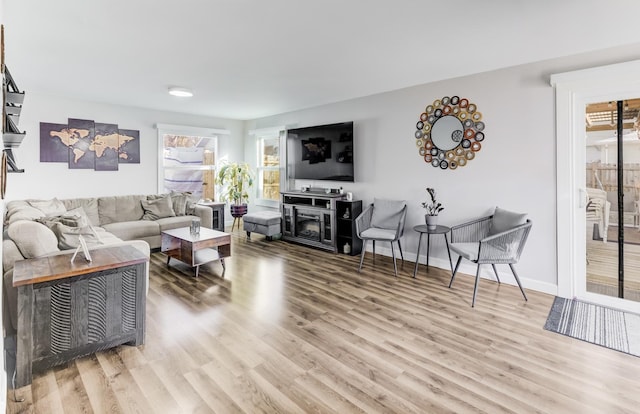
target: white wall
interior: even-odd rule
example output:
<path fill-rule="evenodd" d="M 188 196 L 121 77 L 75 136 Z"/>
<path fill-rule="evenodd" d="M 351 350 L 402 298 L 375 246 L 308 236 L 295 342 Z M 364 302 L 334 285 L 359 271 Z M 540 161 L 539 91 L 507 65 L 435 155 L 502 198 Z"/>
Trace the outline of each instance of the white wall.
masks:
<path fill-rule="evenodd" d="M 27 86 L 20 86 L 27 89 L 19 128 L 28 133 L 20 147 L 14 151 L 19 168 L 25 168 L 25 173 L 8 175 L 7 200 L 30 198 L 74 197 L 133 194 L 148 194 L 157 192 L 158 135 L 156 127 L 157 123 L 212 128 L 227 129 L 231 131 L 230 136 L 221 137 L 219 144 L 219 158 L 227 158 L 233 160 L 242 160 L 244 156 L 244 123 L 241 121 L 156 111 L 123 106 L 83 102 L 55 96 L 42 95 L 29 91 Z M 77 118 L 117 124 L 122 128 L 140 130 L 141 152 L 141 164 L 119 164 L 119 171 L 72 170 L 64 163 L 40 163 L 39 158 L 39 122 L 66 123 L 68 118 Z M 19 84 L 19 73 L 15 73 L 16 80 Z"/>
<path fill-rule="evenodd" d="M 354 120 L 356 183 L 333 183 L 355 193 L 354 197 L 370 204 L 375 197 L 406 199 L 409 206 L 403 246 L 407 257 L 414 258 L 417 248 L 417 235 L 411 228 L 424 222 L 424 212 L 419 204 L 427 198 L 426 187 L 434 187 L 445 209 L 440 215 L 440 223 L 454 225 L 475 217 L 490 214 L 495 206 L 529 214 L 533 225 L 527 246 L 517 267 L 526 287 L 556 294 L 557 278 L 556 254 L 555 127 L 554 92 L 549 83 L 550 74 L 580 68 L 637 59 L 637 45 L 537 63 L 427 84 L 381 94 L 254 120 L 247 123 L 247 130 L 282 125 L 298 127 Z M 486 137 L 481 150 L 465 167 L 454 170 L 441 170 L 425 163 L 418 153 L 414 140 L 415 125 L 421 112 L 436 99 L 454 95 L 468 98 L 484 116 Z M 443 268 L 449 267 L 442 237 L 433 237 L 431 262 Z M 467 266 L 461 269 L 466 273 L 475 273 L 475 267 Z M 507 281 L 514 280 L 505 274 Z"/>
<path fill-rule="evenodd" d="M 0 412 L 6 412 L 6 394 L 7 387 L 5 370 L 4 339 L 0 345 L 0 353 L 2 356 L 0 363 Z M 0 309 L 4 310 L 4 306 L 3 302 L 4 298 L 4 283 L 0 283 Z M 4 24 L 5 17 L 4 16 L 4 0 L 0 0 L 0 24 Z M 4 217 L 5 205 L 3 200 L 0 200 L 0 213 L 2 213 L 2 217 Z M 4 93 L 0 102 L 4 108 Z M 2 245 L 0 242 L 0 258 L 2 254 Z"/>

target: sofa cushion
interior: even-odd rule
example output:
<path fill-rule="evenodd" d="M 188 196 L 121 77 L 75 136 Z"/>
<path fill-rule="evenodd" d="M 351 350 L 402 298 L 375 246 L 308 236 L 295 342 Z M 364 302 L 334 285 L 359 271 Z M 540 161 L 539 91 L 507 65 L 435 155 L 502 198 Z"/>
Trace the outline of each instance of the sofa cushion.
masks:
<path fill-rule="evenodd" d="M 58 216 L 66 212 L 66 208 L 62 202 L 56 198 L 49 200 L 29 200 L 27 201 L 30 206 L 35 208 L 43 212 L 45 216 Z"/>
<path fill-rule="evenodd" d="M 32 258 L 42 256 L 46 254 L 60 250 L 58 247 L 58 240 L 55 234 L 47 227 L 43 224 L 34 221 L 20 220 L 10 224 L 8 231 L 8 236 L 13 240 L 23 256 L 26 258 Z"/>
<path fill-rule="evenodd" d="M 160 228 L 160 232 L 167 230 L 184 227 L 189 227 L 191 224 L 191 220 L 196 216 L 177 216 L 173 217 L 169 217 L 163 218 L 156 220 Z"/>
<path fill-rule="evenodd" d="M 141 200 L 141 204 L 144 211 L 144 215 L 142 216 L 142 220 L 157 220 L 161 218 L 170 217 L 175 217 L 176 215 L 173 209 L 172 204 L 171 197 L 168 195 L 159 197 L 155 197 L 151 199 L 146 199 Z"/>
<path fill-rule="evenodd" d="M 61 200 L 66 207 L 67 211 L 82 207 L 85 213 L 89 220 L 91 225 L 96 226 L 100 226 L 100 220 L 98 210 L 98 198 L 78 198 L 76 199 L 69 199 Z"/>
<path fill-rule="evenodd" d="M 360 237 L 364 239 L 389 240 L 390 241 L 394 240 L 396 235 L 396 229 L 388 229 L 372 227 L 361 232 Z"/>
<path fill-rule="evenodd" d="M 45 214 L 40 210 L 34 207 L 30 206 L 28 202 L 20 200 L 10 201 L 6 206 L 6 219 L 9 224 L 19 220 L 27 220 L 31 221 L 39 219 L 45 217 Z"/>
<path fill-rule="evenodd" d="M 107 224 L 103 226 L 104 230 L 123 240 L 130 240 L 141 239 L 152 236 L 158 236 L 160 232 L 159 225 L 156 221 L 140 220 L 134 220 L 136 221 L 131 221 Z"/>
<path fill-rule="evenodd" d="M 99 225 L 104 227 L 107 224 L 140 220 L 144 213 L 140 202 L 142 199 L 146 199 L 146 196 L 138 195 L 131 195 L 127 196 L 118 196 L 102 197 L 98 198 Z"/>

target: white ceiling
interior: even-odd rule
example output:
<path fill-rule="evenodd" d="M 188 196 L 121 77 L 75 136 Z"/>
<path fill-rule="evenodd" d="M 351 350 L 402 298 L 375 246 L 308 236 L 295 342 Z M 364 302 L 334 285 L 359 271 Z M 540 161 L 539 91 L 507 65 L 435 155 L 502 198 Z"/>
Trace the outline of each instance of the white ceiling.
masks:
<path fill-rule="evenodd" d="M 84 100 L 236 119 L 251 119 L 454 77 L 556 57 L 640 42 L 640 0 L 600 0 L 463 0 L 451 1 L 405 0 L 3 0 L 7 62 L 20 88 Z M 167 88 L 172 85 L 192 88 L 196 96 L 187 99 L 168 96 Z"/>

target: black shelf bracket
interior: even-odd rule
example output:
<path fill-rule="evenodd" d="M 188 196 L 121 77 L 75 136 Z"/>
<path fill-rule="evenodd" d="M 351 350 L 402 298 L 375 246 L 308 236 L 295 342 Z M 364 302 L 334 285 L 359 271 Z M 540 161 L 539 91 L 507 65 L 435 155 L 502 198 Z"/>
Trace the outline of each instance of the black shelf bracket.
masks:
<path fill-rule="evenodd" d="M 23 169 L 19 169 L 16 163 L 15 157 L 13 153 L 11 148 L 5 148 L 4 151 L 7 156 L 7 172 L 10 173 L 23 173 L 26 171 Z"/>

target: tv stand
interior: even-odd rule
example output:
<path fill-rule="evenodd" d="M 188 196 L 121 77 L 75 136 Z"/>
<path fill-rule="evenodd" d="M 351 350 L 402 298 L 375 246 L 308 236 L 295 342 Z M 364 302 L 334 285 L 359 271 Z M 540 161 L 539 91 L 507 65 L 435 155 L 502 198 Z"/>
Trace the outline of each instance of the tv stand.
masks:
<path fill-rule="evenodd" d="M 337 235 L 336 202 L 345 198 L 345 194 L 340 194 L 311 191 L 287 191 L 281 193 L 282 233 L 283 240 L 295 242 L 331 251 L 337 254 L 338 250 Z"/>

